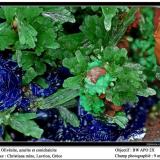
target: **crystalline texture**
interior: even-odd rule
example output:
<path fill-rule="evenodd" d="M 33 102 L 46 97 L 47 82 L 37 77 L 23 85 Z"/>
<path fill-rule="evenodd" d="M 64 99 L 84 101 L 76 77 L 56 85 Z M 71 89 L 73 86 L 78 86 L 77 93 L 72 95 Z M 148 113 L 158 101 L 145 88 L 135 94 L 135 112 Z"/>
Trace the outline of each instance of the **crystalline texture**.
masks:
<path fill-rule="evenodd" d="M 49 85 L 49 87 L 45 89 L 34 83 L 33 82 L 30 86 L 30 90 L 31 89 L 34 96 L 40 97 L 43 96 L 41 97 L 45 97 L 49 96 L 57 91 L 57 89 L 61 87 L 63 83 L 64 79 L 68 78 L 70 75 L 70 73 L 68 69 L 63 67 L 59 67 L 57 71 L 49 73 L 47 76 L 46 80 Z"/>
<path fill-rule="evenodd" d="M 20 101 L 21 97 L 21 84 L 20 75 L 18 75 L 17 70 L 18 69 L 16 63 L 12 61 L 8 60 L 3 60 L 5 59 L 0 58 L 0 111 L 2 111 L 14 106 L 16 104 Z"/>

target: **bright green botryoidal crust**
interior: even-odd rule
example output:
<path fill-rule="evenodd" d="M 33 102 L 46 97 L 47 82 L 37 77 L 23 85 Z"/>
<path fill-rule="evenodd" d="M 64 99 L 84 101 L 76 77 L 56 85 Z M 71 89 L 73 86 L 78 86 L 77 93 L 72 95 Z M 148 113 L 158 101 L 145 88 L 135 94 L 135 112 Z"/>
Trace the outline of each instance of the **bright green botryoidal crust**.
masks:
<path fill-rule="evenodd" d="M 116 47 L 107 47 L 101 51 L 97 57 L 94 57 L 94 61 L 86 63 L 89 57 L 85 58 L 80 51 L 77 52 L 75 57 L 70 61 L 66 59 L 64 61 L 64 66 L 68 67 L 75 76 L 69 79 L 64 82 L 64 87 L 66 88 L 75 89 L 75 85 L 80 91 L 80 102 L 81 106 L 83 106 L 85 110 L 93 114 L 98 117 L 105 117 L 104 111 L 105 111 L 107 107 L 102 99 L 98 98 L 101 94 L 105 94 L 105 100 L 110 102 L 117 106 L 121 106 L 128 102 L 133 104 L 138 102 L 138 96 L 142 96 L 147 97 L 151 95 L 155 95 L 157 93 L 152 89 L 148 87 L 146 81 L 146 77 L 143 73 L 144 68 L 140 65 L 135 63 L 128 62 L 127 51 L 124 49 L 120 49 Z M 96 83 L 90 80 L 87 75 L 91 70 L 98 67 L 106 71 L 105 74 L 98 76 Z M 115 120 L 116 114 L 113 118 L 116 123 L 119 121 Z M 77 82 L 81 82 L 78 86 Z M 75 81 L 72 80 L 75 79 Z M 124 118 L 124 113 L 123 116 Z"/>

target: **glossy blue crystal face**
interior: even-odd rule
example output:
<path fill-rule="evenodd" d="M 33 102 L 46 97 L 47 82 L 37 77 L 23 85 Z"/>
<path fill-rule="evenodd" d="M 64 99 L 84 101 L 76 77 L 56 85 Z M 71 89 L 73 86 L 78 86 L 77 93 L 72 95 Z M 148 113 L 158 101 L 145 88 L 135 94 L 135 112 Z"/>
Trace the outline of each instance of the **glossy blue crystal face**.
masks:
<path fill-rule="evenodd" d="M 23 110 L 25 112 L 26 112 L 30 111 L 30 107 L 29 109 L 30 103 L 30 99 L 24 96 L 22 96 L 22 98 L 20 102 L 19 104 L 18 102 L 17 108 Z"/>
<path fill-rule="evenodd" d="M 47 73 L 46 78 L 46 82 L 48 83 L 49 87 L 44 89 L 45 88 L 43 88 L 37 84 L 35 83 L 31 83 L 29 86 L 30 89 L 32 93 L 32 98 L 41 97 L 45 97 L 50 96 L 50 95 L 55 93 L 62 85 L 64 81 L 64 79 L 68 78 L 70 75 L 71 77 L 71 75 L 68 69 L 64 67 L 59 67 L 57 70 L 49 73 Z M 29 112 L 30 110 L 29 106 L 31 102 L 31 97 L 26 97 L 23 92 L 22 95 L 22 99 L 20 103 L 18 104 L 18 108 L 24 111 L 25 112 Z"/>
<path fill-rule="evenodd" d="M 17 72 L 17 64 L 15 62 L 8 60 L 7 61 L 1 58 L 0 59 L 0 111 L 3 111 L 11 107 L 12 107 L 20 101 L 21 97 L 21 80 L 20 76 Z"/>
<path fill-rule="evenodd" d="M 64 67 L 61 67 L 57 69 L 57 71 L 52 72 L 48 74 L 46 80 L 49 85 L 49 87 L 45 89 L 38 85 L 34 83 L 33 82 L 30 86 L 30 88 L 34 96 L 41 97 L 45 97 L 49 96 L 54 93 L 62 86 L 64 79 L 68 78 L 71 75 L 68 69 Z"/>
<path fill-rule="evenodd" d="M 64 125 L 62 120 L 59 116 L 58 111 L 54 109 L 50 110 L 39 110 L 38 113 L 38 121 L 40 126 L 44 127 L 45 132 L 43 138 L 49 139 L 53 141 L 67 141 L 88 142 L 98 142 L 107 141 L 105 142 L 114 141 L 127 141 L 137 139 L 141 140 L 144 136 L 145 134 L 143 129 L 145 124 L 146 118 L 150 107 L 154 105 L 157 101 L 157 98 L 155 97 L 144 98 L 140 97 L 140 101 L 139 102 L 136 106 L 130 105 L 129 104 L 125 105 L 126 110 L 125 111 L 130 118 L 129 122 L 126 128 L 124 129 L 119 128 L 117 125 L 106 123 L 108 124 L 106 124 L 99 120 L 97 120 L 90 114 L 86 112 L 83 108 L 79 106 L 77 114 L 80 120 L 80 126 L 79 128 L 75 128 L 69 125 L 65 126 Z"/>

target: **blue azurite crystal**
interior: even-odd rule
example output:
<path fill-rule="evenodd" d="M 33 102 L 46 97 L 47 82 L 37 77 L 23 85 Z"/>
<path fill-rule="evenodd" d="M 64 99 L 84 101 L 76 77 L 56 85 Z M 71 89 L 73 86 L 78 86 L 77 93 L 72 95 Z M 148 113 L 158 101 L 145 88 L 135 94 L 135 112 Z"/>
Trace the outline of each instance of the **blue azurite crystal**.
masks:
<path fill-rule="evenodd" d="M 144 130 L 144 126 L 149 108 L 157 102 L 157 99 L 154 95 L 153 97 L 145 98 L 140 97 L 140 99 L 139 103 L 135 106 L 129 105 L 125 105 L 127 115 L 130 117 L 129 120 L 127 127 L 124 129 L 119 128 L 117 125 L 108 123 L 107 124 L 95 118 L 90 114 L 86 112 L 83 108 L 79 106 L 78 112 L 77 114 L 80 120 L 80 127 L 76 128 L 68 124 L 67 126 L 64 125 L 62 120 L 59 116 L 59 112 L 54 109 L 51 109 L 47 111 L 42 111 L 45 113 L 41 114 L 41 121 L 38 120 L 40 125 L 41 124 L 45 131 L 44 138 L 46 138 L 55 141 L 73 141 L 86 142 L 90 141 L 93 142 L 98 141 L 96 142 L 109 141 L 127 141 L 137 139 L 141 139 L 145 136 Z M 153 101 L 149 105 L 148 101 Z M 48 116 L 45 115 L 47 114 Z M 43 122 L 44 124 L 41 123 Z"/>
<path fill-rule="evenodd" d="M 90 114 L 85 111 L 82 107 L 78 106 L 78 110 L 76 113 L 80 121 L 80 127 L 76 128 L 68 124 L 66 126 L 61 118 L 60 119 L 59 113 L 56 109 L 42 110 L 37 110 L 37 117 L 36 121 L 40 127 L 44 129 L 44 133 L 42 139 L 37 140 L 40 141 L 81 141 L 85 142 L 92 141 L 90 142 L 100 141 L 98 142 L 105 141 L 127 141 L 138 137 L 142 138 L 142 135 L 144 135 L 144 131 L 143 129 L 147 114 L 150 107 L 157 101 L 156 97 L 151 97 L 147 98 L 139 97 L 139 103 L 135 106 L 129 104 L 125 105 L 125 111 L 130 118 L 127 127 L 124 129 L 119 128 L 117 125 L 108 123 L 106 125 L 103 121 L 98 120 Z M 17 64 L 11 61 L 7 61 L 1 60 L 2 62 L 0 65 L 1 72 L 0 77 L 1 79 L 0 98 L 5 100 L 5 106 L 10 107 L 18 102 L 21 96 L 20 81 L 19 75 L 17 69 Z M 66 68 L 62 67 L 56 71 L 48 74 L 46 79 L 49 85 L 48 89 L 44 89 L 33 82 L 30 86 L 30 88 L 34 97 L 46 97 L 56 92 L 58 88 L 62 86 L 64 79 L 70 76 L 69 72 Z M 20 102 L 20 106 L 24 111 L 28 111 L 28 106 L 32 103 L 30 98 L 23 96 Z M 4 93 L 8 94 L 11 98 L 9 99 L 5 99 Z M 4 105 L 0 105 L 3 109 L 5 109 Z M 5 82 L 8 85 L 5 89 Z M 9 82 L 5 81 L 9 78 L 10 80 Z M 2 95 L 2 90 L 4 91 Z M 15 95 L 14 97 L 10 95 Z"/>
<path fill-rule="evenodd" d="M 13 106 L 19 102 L 21 98 L 21 80 L 20 76 L 18 72 L 18 68 L 16 63 L 10 60 L 4 60 L 1 56 L 0 59 L 0 111 L 6 110 L 7 109 Z"/>
<path fill-rule="evenodd" d="M 126 110 L 127 115 L 131 118 L 130 119 L 126 128 L 122 130 L 122 132 L 119 138 L 120 141 L 128 140 L 141 139 L 143 138 L 145 134 L 144 129 L 145 124 L 147 117 L 147 115 L 151 107 L 158 102 L 158 98 L 155 96 L 151 96 L 147 98 L 143 97 L 139 97 L 139 101 L 137 105 L 131 108 L 130 107 L 132 106 L 128 104 L 124 106 L 129 110 Z M 128 109 L 129 107 L 130 109 Z"/>
<path fill-rule="evenodd" d="M 46 97 L 56 92 L 58 88 L 60 88 L 62 86 L 64 79 L 68 78 L 70 75 L 70 73 L 68 69 L 64 67 L 61 67 L 59 68 L 55 71 L 50 73 L 45 77 L 47 77 L 46 80 L 49 85 L 49 87 L 45 89 L 40 86 L 37 84 L 33 83 L 30 85 L 30 89 L 31 89 L 34 96 L 41 97 Z"/>
<path fill-rule="evenodd" d="M 35 98 L 40 97 L 46 97 L 51 95 L 52 94 L 53 94 L 62 86 L 64 79 L 68 78 L 71 75 L 68 69 L 64 67 L 59 67 L 57 70 L 49 73 L 46 73 L 46 82 L 48 83 L 49 87 L 47 88 L 43 88 L 37 84 L 35 83 L 31 83 L 29 86 L 30 91 L 31 89 L 31 95 L 28 97 L 25 96 L 25 93 L 22 93 L 22 99 L 20 103 L 19 103 L 17 108 L 18 108 L 24 111 L 24 112 L 28 112 L 32 110 L 29 107 L 32 102 Z"/>
<path fill-rule="evenodd" d="M 37 121 L 38 123 L 44 130 L 43 138 L 48 139 L 55 141 L 111 141 L 128 141 L 128 140 L 137 138 L 141 139 L 144 135 L 144 130 L 143 130 L 146 119 L 147 114 L 150 107 L 155 104 L 157 100 L 155 96 L 151 97 L 145 98 L 139 96 L 139 102 L 137 105 L 133 105 L 129 104 L 124 105 L 125 111 L 129 118 L 128 126 L 124 129 L 119 128 L 117 125 L 108 123 L 106 124 L 103 122 L 95 118 L 90 114 L 86 112 L 83 108 L 79 106 L 77 111 L 76 113 L 78 117 L 80 120 L 80 127 L 76 128 L 68 124 L 64 125 L 63 121 L 60 117 L 58 112 L 56 109 L 44 110 L 38 110 L 37 114 L 38 116 Z M 63 74 L 66 73 L 65 68 L 61 68 L 56 72 L 49 74 L 49 77 L 47 79 L 50 85 L 50 86 L 47 90 L 43 89 L 36 88 L 36 86 L 32 85 L 32 90 L 34 94 L 34 95 L 41 96 L 47 96 L 55 92 L 57 88 L 61 86 L 63 82 L 63 80 L 69 76 L 69 72 L 67 70 L 67 74 Z M 52 84 L 57 84 L 54 82 L 61 82 L 61 83 L 55 90 L 55 86 Z M 53 90 L 51 89 L 54 88 Z"/>
<path fill-rule="evenodd" d="M 17 104 L 17 109 L 21 109 L 22 110 L 25 112 L 27 112 L 31 111 L 29 107 L 30 105 L 30 99 L 22 95 L 22 99 L 21 99 L 20 103 Z"/>
<path fill-rule="evenodd" d="M 32 142 L 52 142 L 54 141 L 49 139 L 43 138 L 36 140 L 34 139 L 30 141 Z"/>

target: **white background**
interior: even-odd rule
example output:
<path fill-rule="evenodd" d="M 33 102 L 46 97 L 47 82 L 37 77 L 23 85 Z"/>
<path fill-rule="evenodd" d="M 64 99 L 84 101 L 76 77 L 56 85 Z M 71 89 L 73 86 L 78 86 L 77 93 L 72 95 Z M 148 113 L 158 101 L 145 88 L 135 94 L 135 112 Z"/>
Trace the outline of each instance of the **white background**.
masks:
<path fill-rule="evenodd" d="M 6 159 L 15 159 L 10 157 L 10 155 L 24 155 L 31 154 L 35 156 L 35 158 L 28 158 L 26 159 L 31 160 L 29 159 L 35 160 L 39 159 L 39 160 L 43 159 L 44 160 L 46 159 L 42 157 L 38 159 L 37 155 L 42 155 L 47 154 L 45 155 L 50 155 L 51 158 L 47 159 L 48 160 L 52 159 L 75 160 L 79 159 L 84 160 L 82 159 L 88 160 L 86 159 L 99 160 L 104 160 L 113 159 L 111 160 L 118 159 L 139 159 L 141 160 L 146 159 L 145 160 L 152 159 L 160 159 L 160 151 L 160 147 L 139 147 L 133 146 L 129 147 L 125 147 L 121 146 L 122 147 L 102 146 L 89 146 L 91 147 L 83 146 L 51 146 L 44 146 L 40 147 L 32 146 L 25 146 L 20 147 L 16 146 L 12 147 L 4 146 L 0 146 L 0 158 L 1 160 Z M 19 149 L 27 149 L 27 148 L 31 150 L 34 149 L 43 149 L 48 148 L 46 149 L 58 150 L 55 152 L 38 152 L 32 151 L 34 152 L 20 152 Z M 137 157 L 132 158 L 128 158 L 128 155 L 131 155 L 129 154 L 136 155 L 143 155 L 144 157 L 140 158 L 135 158 Z M 115 156 L 117 154 L 122 155 L 126 155 L 127 157 L 127 158 L 119 158 Z M 62 158 L 53 158 L 52 155 L 62 155 Z M 9 149 L 17 149 L 18 152 L 6 151 Z M 145 158 L 145 157 L 145 155 L 151 155 L 150 159 L 149 157 Z M 21 160 L 25 160 L 26 158 L 18 158 L 21 159 Z M 139 150 L 135 152 L 135 149 L 137 149 Z M 159 155 L 159 157 L 156 158 L 157 155 Z M 4 158 L 1 157 L 4 155 Z"/>

